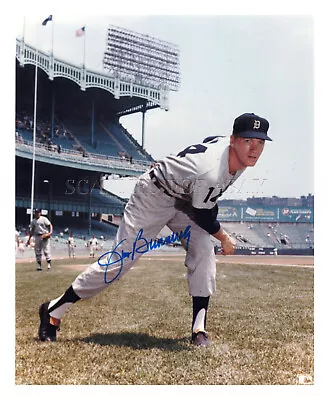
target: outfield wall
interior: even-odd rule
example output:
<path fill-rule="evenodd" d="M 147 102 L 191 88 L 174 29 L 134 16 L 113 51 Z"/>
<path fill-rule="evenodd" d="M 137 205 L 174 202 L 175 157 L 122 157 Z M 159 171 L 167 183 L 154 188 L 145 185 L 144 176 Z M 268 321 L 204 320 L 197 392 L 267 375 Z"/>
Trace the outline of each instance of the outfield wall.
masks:
<path fill-rule="evenodd" d="M 228 206 L 221 206 L 219 201 L 219 207 L 217 218 L 220 221 L 226 221 L 237 222 L 241 221 L 246 222 L 271 222 L 310 223 L 314 223 L 314 209 L 305 207 L 272 207 Z"/>
<path fill-rule="evenodd" d="M 242 248 L 238 247 L 235 250 L 234 255 L 275 255 L 274 252 L 274 248 L 272 247 L 250 247 L 246 248 L 240 247 Z M 290 248 L 286 249 L 279 248 L 276 255 L 287 255 L 310 256 L 314 256 L 314 249 L 312 248 L 298 249 L 294 249 Z M 219 246 L 215 246 L 215 254 L 220 254 L 220 248 Z"/>

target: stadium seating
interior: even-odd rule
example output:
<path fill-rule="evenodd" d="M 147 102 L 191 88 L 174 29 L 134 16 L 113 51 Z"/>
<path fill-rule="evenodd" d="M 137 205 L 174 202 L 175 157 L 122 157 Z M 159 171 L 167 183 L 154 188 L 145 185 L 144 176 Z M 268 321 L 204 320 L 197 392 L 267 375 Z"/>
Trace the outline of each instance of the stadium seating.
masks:
<path fill-rule="evenodd" d="M 92 192 L 93 200 L 94 201 L 100 201 L 104 203 L 111 205 L 115 205 L 122 206 L 126 203 L 121 198 L 111 193 L 104 189 L 101 190 L 99 189 L 94 188 Z"/>
<path fill-rule="evenodd" d="M 248 247 L 252 246 L 259 247 L 294 248 L 309 248 L 314 246 L 314 236 L 311 224 L 295 223 L 297 224 L 285 223 L 278 224 L 258 223 L 222 222 L 221 224 L 226 231 L 236 240 L 236 244 L 241 247 Z"/>
<path fill-rule="evenodd" d="M 120 142 L 127 153 L 131 155 L 133 159 L 145 161 L 152 161 L 152 159 L 141 147 L 135 139 L 133 140 L 127 135 L 125 130 L 121 126 L 117 124 L 112 122 L 107 125 L 109 130 L 116 140 Z"/>
<path fill-rule="evenodd" d="M 61 149 L 76 150 L 86 153 L 118 158 L 125 159 L 131 162 L 135 161 L 152 162 L 152 158 L 128 132 L 119 124 L 112 121 L 102 122 L 98 121 L 94 121 L 94 129 L 92 134 L 90 119 L 79 119 L 66 117 L 60 121 L 56 118 L 53 134 L 51 138 L 51 123 L 49 119 L 44 116 L 38 115 L 36 141 L 47 146 L 51 140 L 51 150 L 56 151 L 60 145 Z M 16 130 L 23 140 L 31 142 L 33 139 L 33 130 L 30 124 L 32 120 L 32 116 L 21 112 L 17 112 L 16 117 Z"/>
<path fill-rule="evenodd" d="M 105 224 L 95 219 L 91 219 L 91 234 L 88 233 L 88 222 L 81 219 L 75 218 L 77 219 L 72 219 L 61 222 L 54 223 L 53 238 L 67 238 L 72 231 L 75 238 L 85 241 L 92 235 L 95 235 L 96 238 L 112 239 L 113 240 L 116 234 L 117 230 L 116 226 Z"/>

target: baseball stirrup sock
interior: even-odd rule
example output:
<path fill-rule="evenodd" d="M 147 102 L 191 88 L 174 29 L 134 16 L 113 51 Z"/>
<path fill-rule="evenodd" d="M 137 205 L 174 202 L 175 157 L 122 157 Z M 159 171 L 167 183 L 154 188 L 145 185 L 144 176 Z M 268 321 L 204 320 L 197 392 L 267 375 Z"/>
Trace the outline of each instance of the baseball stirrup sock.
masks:
<path fill-rule="evenodd" d="M 200 331 L 205 331 L 206 327 L 206 320 L 207 312 L 210 296 L 206 297 L 193 297 L 193 314 L 192 329 L 192 333 L 196 333 Z"/>
<path fill-rule="evenodd" d="M 62 319 L 66 310 L 74 303 L 81 299 L 80 298 L 80 297 L 76 295 L 76 294 L 73 289 L 71 285 L 65 293 L 61 296 L 51 301 L 50 302 L 48 309 L 49 315 L 57 319 Z"/>

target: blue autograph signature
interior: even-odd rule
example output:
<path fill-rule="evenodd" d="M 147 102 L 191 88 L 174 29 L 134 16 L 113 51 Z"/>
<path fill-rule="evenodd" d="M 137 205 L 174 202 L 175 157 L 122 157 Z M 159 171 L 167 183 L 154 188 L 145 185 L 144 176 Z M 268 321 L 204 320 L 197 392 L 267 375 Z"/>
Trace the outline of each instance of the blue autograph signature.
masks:
<path fill-rule="evenodd" d="M 143 237 L 143 229 L 140 229 L 133 244 L 131 251 L 118 250 L 119 246 L 127 239 L 124 239 L 118 243 L 114 249 L 101 255 L 98 260 L 98 266 L 105 267 L 104 278 L 104 283 L 109 284 L 118 278 L 124 265 L 124 260 L 127 259 L 134 260 L 136 254 L 143 254 L 161 247 L 178 241 L 182 239 L 186 239 L 186 250 L 188 248 L 191 232 L 191 227 L 189 224 L 184 231 L 173 233 L 164 238 L 154 239 L 148 240 Z M 114 265 L 118 264 L 117 268 L 111 268 L 111 271 L 118 269 L 117 274 L 111 280 L 107 280 L 107 274 L 109 267 Z M 111 259 L 115 254 L 114 260 Z"/>

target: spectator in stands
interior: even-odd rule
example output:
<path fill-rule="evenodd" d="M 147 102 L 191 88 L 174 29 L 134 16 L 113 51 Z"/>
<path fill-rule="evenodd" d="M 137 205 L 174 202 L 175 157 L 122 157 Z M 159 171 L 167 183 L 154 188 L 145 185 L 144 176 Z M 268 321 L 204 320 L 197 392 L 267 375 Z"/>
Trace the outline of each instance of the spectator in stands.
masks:
<path fill-rule="evenodd" d="M 52 146 L 53 144 L 51 139 L 49 137 L 47 140 L 48 150 L 51 151 L 52 151 Z"/>

